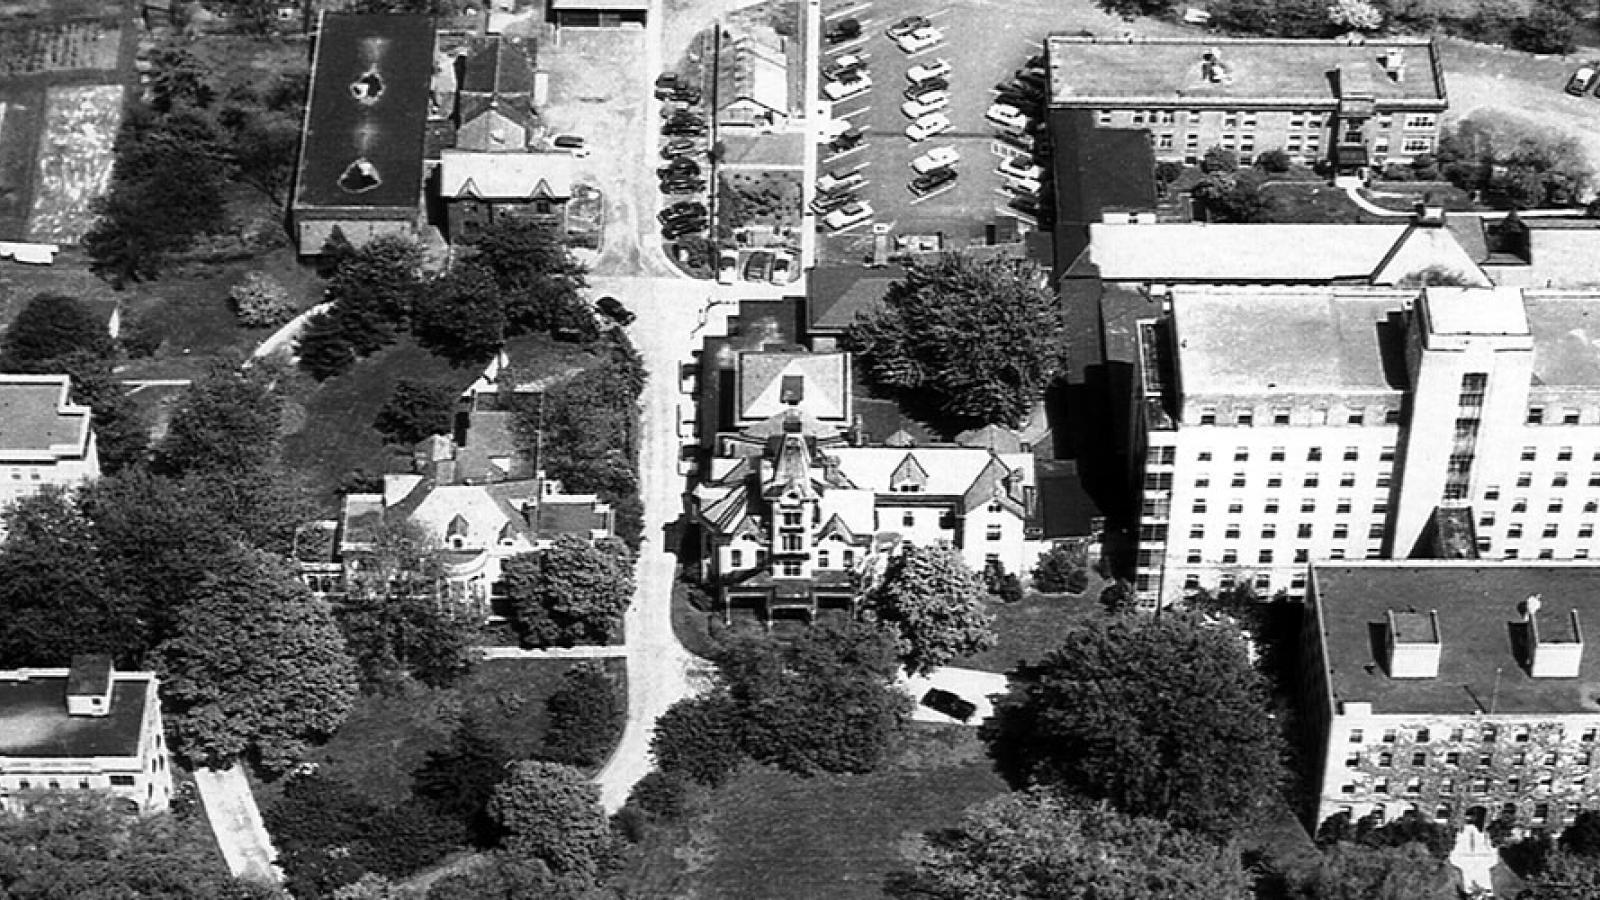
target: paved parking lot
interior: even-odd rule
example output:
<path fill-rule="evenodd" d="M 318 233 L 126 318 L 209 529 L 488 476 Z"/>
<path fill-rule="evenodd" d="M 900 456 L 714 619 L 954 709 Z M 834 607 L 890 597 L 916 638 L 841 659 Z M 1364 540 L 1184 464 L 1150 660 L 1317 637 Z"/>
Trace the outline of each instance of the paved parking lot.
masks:
<path fill-rule="evenodd" d="M 823 64 L 851 52 L 865 58 L 874 84 L 867 93 L 834 105 L 834 115 L 867 130 L 863 145 L 840 156 L 822 147 L 822 170 L 860 169 L 867 182 L 856 194 L 873 205 L 875 222 L 890 225 L 896 235 L 943 233 L 949 246 L 982 240 L 995 212 L 1006 208 L 1008 196 L 1001 191 L 995 130 L 983 117 L 999 85 L 1032 55 L 1041 51 L 1042 38 L 1048 31 L 1075 29 L 1047 4 L 1004 4 L 986 0 L 955 0 L 948 2 L 871 0 L 825 6 L 823 24 L 852 16 L 862 23 L 862 35 L 855 40 L 823 48 Z M 945 134 L 914 144 L 903 135 L 909 120 L 901 112 L 909 67 L 942 58 L 951 62 L 949 117 L 955 127 Z M 929 148 L 950 145 L 961 154 L 955 186 L 919 199 L 909 191 L 910 162 Z M 884 34 L 890 24 L 913 13 L 926 16 L 946 34 L 943 44 L 909 56 Z M 871 224 L 862 224 L 821 241 L 823 257 L 835 260 L 854 260 L 871 251 Z"/>

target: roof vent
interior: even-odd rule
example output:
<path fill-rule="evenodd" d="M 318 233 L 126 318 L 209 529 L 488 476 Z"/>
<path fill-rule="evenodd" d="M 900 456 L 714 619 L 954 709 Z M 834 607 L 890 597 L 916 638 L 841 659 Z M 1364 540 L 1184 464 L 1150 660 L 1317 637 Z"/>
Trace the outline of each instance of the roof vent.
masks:
<path fill-rule="evenodd" d="M 1214 84 L 1220 84 L 1231 80 L 1231 74 L 1228 67 L 1224 61 L 1218 48 L 1213 47 L 1202 53 L 1202 76 L 1205 81 Z"/>
<path fill-rule="evenodd" d="M 1436 609 L 1425 614 L 1413 611 L 1397 612 L 1391 610 L 1386 613 L 1386 648 L 1389 656 L 1387 670 L 1390 678 L 1437 678 L 1442 648 Z"/>
<path fill-rule="evenodd" d="M 362 193 L 373 189 L 381 184 L 382 180 L 376 167 L 372 162 L 363 157 L 352 162 L 346 168 L 338 180 L 339 187 L 347 193 Z"/>
<path fill-rule="evenodd" d="M 370 106 L 378 101 L 384 90 L 384 84 L 382 79 L 375 68 L 369 70 L 350 84 L 350 91 L 353 98 L 359 103 Z"/>
<path fill-rule="evenodd" d="M 1393 82 L 1398 83 L 1403 82 L 1405 67 L 1404 49 L 1400 47 L 1391 47 L 1379 58 L 1384 68 L 1386 73 Z"/>
<path fill-rule="evenodd" d="M 1535 678 L 1577 678 L 1580 673 L 1583 651 L 1583 642 L 1578 611 L 1571 609 L 1565 623 L 1557 616 L 1542 629 L 1537 614 L 1539 602 L 1537 594 L 1526 601 L 1528 626 L 1529 674 Z"/>

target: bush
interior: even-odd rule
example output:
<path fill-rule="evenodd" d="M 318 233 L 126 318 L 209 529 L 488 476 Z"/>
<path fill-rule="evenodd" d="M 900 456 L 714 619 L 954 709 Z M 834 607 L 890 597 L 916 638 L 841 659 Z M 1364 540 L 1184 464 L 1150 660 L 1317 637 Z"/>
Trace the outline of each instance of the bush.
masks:
<path fill-rule="evenodd" d="M 1382 179 L 1389 181 L 1406 182 L 1413 181 L 1416 176 L 1415 170 L 1411 165 L 1394 162 L 1386 164 L 1382 172 Z"/>
<path fill-rule="evenodd" d="M 646 835 L 648 816 L 636 806 L 625 806 L 612 816 L 611 823 L 613 831 L 631 844 L 636 844 L 642 841 Z"/>
<path fill-rule="evenodd" d="M 276 327 L 292 319 L 296 314 L 296 309 L 287 290 L 276 280 L 260 272 L 252 272 L 247 274 L 244 280 L 232 288 L 229 295 L 235 314 L 243 326 L 250 328 Z"/>
<path fill-rule="evenodd" d="M 598 767 L 607 759 L 620 736 L 625 717 L 625 707 L 619 695 L 619 685 L 603 669 L 593 665 L 582 665 L 565 672 L 561 686 L 547 700 L 548 727 L 543 739 L 541 755 L 551 761 L 586 768 Z"/>
<path fill-rule="evenodd" d="M 628 806 L 636 808 L 661 821 L 674 822 L 683 818 L 690 810 L 693 783 L 680 774 L 657 770 L 649 773 L 635 785 L 629 797 Z"/>
<path fill-rule="evenodd" d="M 374 427 L 392 441 L 409 447 L 434 434 L 451 434 L 459 392 L 448 384 L 405 378 L 396 383 L 389 399 L 380 410 L 374 422 Z"/>
<path fill-rule="evenodd" d="M 651 747 L 661 771 L 667 776 L 715 787 L 723 783 L 745 758 L 739 734 L 740 717 L 737 704 L 723 693 L 713 693 L 680 701 L 667 710 L 657 721 Z"/>
<path fill-rule="evenodd" d="M 1578 24 L 1576 18 L 1560 6 L 1550 0 L 1541 0 L 1534 4 L 1528 15 L 1520 19 L 1512 29 L 1510 39 L 1513 47 L 1532 53 L 1543 54 L 1567 54 L 1575 49 L 1574 34 Z"/>
<path fill-rule="evenodd" d="M 1235 152 L 1219 146 L 1212 146 L 1205 154 L 1200 164 L 1201 171 L 1207 174 L 1233 172 L 1238 169 L 1238 158 Z"/>
<path fill-rule="evenodd" d="M 1259 154 L 1256 159 L 1256 164 L 1267 172 L 1275 174 L 1283 174 L 1290 170 L 1292 161 L 1288 153 L 1282 149 L 1272 149 Z"/>
<path fill-rule="evenodd" d="M 1157 163 L 1155 173 L 1156 179 L 1163 184 L 1170 184 L 1178 180 L 1183 174 L 1185 167 L 1182 163 L 1174 161 L 1162 161 Z"/>
<path fill-rule="evenodd" d="M 1081 551 L 1067 544 L 1057 544 L 1040 556 L 1032 573 L 1035 588 L 1041 592 L 1054 593 L 1069 591 L 1069 580 L 1074 572 L 1082 572 L 1084 560 Z"/>

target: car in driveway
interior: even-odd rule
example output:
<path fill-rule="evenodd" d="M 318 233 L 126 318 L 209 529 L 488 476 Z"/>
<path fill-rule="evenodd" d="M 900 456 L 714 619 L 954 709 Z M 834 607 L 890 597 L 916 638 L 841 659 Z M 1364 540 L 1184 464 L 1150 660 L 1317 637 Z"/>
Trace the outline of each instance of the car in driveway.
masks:
<path fill-rule="evenodd" d="M 697 177 L 701 171 L 699 164 L 689 157 L 676 157 L 668 164 L 657 169 L 657 174 L 663 178 L 676 177 Z"/>
<path fill-rule="evenodd" d="M 743 273 L 744 281 L 763 282 L 769 280 L 774 257 L 772 252 L 764 250 L 755 250 L 750 253 L 746 259 Z"/>
<path fill-rule="evenodd" d="M 826 82 L 823 87 L 823 93 L 829 99 L 836 102 L 845 100 L 863 94 L 870 90 L 872 83 L 871 77 L 863 71 L 852 73 L 858 77 L 842 80 L 831 80 Z"/>
<path fill-rule="evenodd" d="M 917 176 L 910 181 L 908 186 L 913 193 L 919 196 L 923 196 L 952 184 L 957 180 L 957 172 L 952 168 L 947 167 L 932 170 Z"/>
<path fill-rule="evenodd" d="M 863 173 L 859 170 L 843 171 L 838 170 L 830 171 L 818 178 L 816 186 L 819 193 L 831 193 L 841 190 L 852 190 L 862 185 L 865 180 Z"/>
<path fill-rule="evenodd" d="M 846 18 L 834 23 L 825 30 L 825 38 L 829 44 L 836 44 L 855 39 L 860 36 L 862 29 L 859 20 L 852 18 Z"/>
<path fill-rule="evenodd" d="M 902 112 L 907 118 L 918 119 L 941 110 L 948 108 L 950 100 L 949 92 L 935 91 L 924 95 L 918 98 L 904 101 L 901 107 Z"/>
<path fill-rule="evenodd" d="M 687 85 L 678 85 L 670 95 L 670 99 L 674 102 L 686 104 L 692 106 L 697 105 L 703 100 L 703 94 L 700 88 Z"/>
<path fill-rule="evenodd" d="M 943 112 L 935 112 L 918 119 L 908 125 L 905 130 L 906 136 L 915 143 L 948 131 L 953 127 L 951 120 Z"/>
<path fill-rule="evenodd" d="M 918 174 L 923 174 L 934 170 L 951 166 L 958 162 L 960 158 L 959 152 L 954 147 L 946 146 L 932 149 L 913 160 L 910 164 L 911 168 Z"/>
<path fill-rule="evenodd" d="M 1029 123 L 1028 117 L 1020 110 L 1014 106 L 1003 103 L 993 103 L 986 112 L 985 118 L 992 123 L 1008 128 L 1020 130 L 1026 128 Z"/>
<path fill-rule="evenodd" d="M 863 201 L 857 201 L 848 204 L 827 214 L 824 218 L 824 226 L 833 231 L 838 231 L 869 220 L 873 214 L 873 210 L 869 202 Z"/>
<path fill-rule="evenodd" d="M 845 79 L 847 75 L 867 69 L 866 59 L 854 54 L 844 54 L 822 68 L 822 73 L 827 79 L 840 80 Z"/>
<path fill-rule="evenodd" d="M 820 193 L 814 197 L 810 205 L 813 212 L 819 215 L 825 214 L 845 206 L 856 199 L 854 193 L 847 189 L 836 190 L 836 191 Z"/>
<path fill-rule="evenodd" d="M 904 92 L 905 99 L 911 100 L 938 91 L 948 91 L 950 85 L 947 79 L 941 78 L 936 78 L 911 84 Z"/>
<path fill-rule="evenodd" d="M 1006 158 L 999 165 L 997 169 L 1001 174 L 1013 178 L 1037 181 L 1043 177 L 1043 170 L 1030 155 L 1018 155 Z"/>
<path fill-rule="evenodd" d="M 937 59 L 931 62 L 918 65 L 913 67 L 907 71 L 907 78 L 913 82 L 922 82 L 934 79 L 947 77 L 951 71 L 951 64 L 946 59 Z"/>
<path fill-rule="evenodd" d="M 706 183 L 704 179 L 698 178 L 673 178 L 661 180 L 660 188 L 662 194 L 677 195 L 699 193 L 705 189 Z"/>
<path fill-rule="evenodd" d="M 596 303 L 596 308 L 600 313 L 618 324 L 626 326 L 634 322 L 637 316 L 613 296 L 602 296 Z"/>
<path fill-rule="evenodd" d="M 681 76 L 673 72 L 664 72 L 657 77 L 654 88 L 654 96 L 658 99 L 666 99 L 683 84 Z"/>
<path fill-rule="evenodd" d="M 1583 66 L 1573 72 L 1569 78 L 1565 89 L 1568 94 L 1575 96 L 1581 96 L 1588 92 L 1600 79 L 1600 73 L 1593 66 Z"/>
<path fill-rule="evenodd" d="M 663 208 L 657 215 L 658 221 L 664 224 L 676 220 L 691 218 L 705 218 L 708 214 L 706 206 L 700 201 L 680 201 Z"/>
<path fill-rule="evenodd" d="M 914 54 L 930 48 L 942 43 L 944 36 L 942 31 L 931 26 L 922 28 L 896 40 L 897 45 L 908 54 Z"/>
<path fill-rule="evenodd" d="M 961 722 L 968 722 L 978 709 L 977 705 L 950 691 L 938 688 L 930 688 L 921 699 L 921 705 Z"/>
<path fill-rule="evenodd" d="M 886 32 L 889 38 L 896 40 L 900 38 L 911 34 L 920 29 L 931 27 L 932 23 L 927 17 L 919 15 L 909 15 L 889 26 Z"/>

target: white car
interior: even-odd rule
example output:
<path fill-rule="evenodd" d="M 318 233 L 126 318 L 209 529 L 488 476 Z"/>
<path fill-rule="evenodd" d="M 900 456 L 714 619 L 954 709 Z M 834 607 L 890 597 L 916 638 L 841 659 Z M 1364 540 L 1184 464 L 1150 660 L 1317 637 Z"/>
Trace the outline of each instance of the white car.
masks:
<path fill-rule="evenodd" d="M 913 82 L 921 82 L 937 78 L 947 77 L 951 71 L 951 64 L 946 59 L 938 59 L 914 67 L 907 71 L 907 78 Z"/>
<path fill-rule="evenodd" d="M 870 204 L 864 201 L 851 203 L 826 215 L 823 220 L 824 224 L 829 230 L 836 231 L 864 222 L 873 216 L 873 210 Z"/>
<path fill-rule="evenodd" d="M 951 166 L 958 162 L 960 158 L 959 152 L 953 147 L 946 146 L 931 149 L 911 162 L 911 166 L 916 173 L 921 174 L 940 168 Z"/>
<path fill-rule="evenodd" d="M 953 126 L 948 116 L 938 111 L 924 116 L 909 124 L 905 130 L 906 137 L 915 142 L 921 141 L 950 130 Z"/>
<path fill-rule="evenodd" d="M 816 185 L 818 193 L 831 193 L 837 190 L 852 190 L 862 185 L 866 181 L 864 176 L 858 169 L 847 172 L 829 172 L 818 178 Z"/>
<path fill-rule="evenodd" d="M 935 91 L 914 99 L 905 101 L 901 108 L 904 115 L 912 119 L 918 119 L 935 112 L 946 109 L 949 105 L 949 94 L 945 91 Z"/>
<path fill-rule="evenodd" d="M 997 102 L 991 105 L 986 112 L 986 119 L 1001 126 L 1020 130 L 1026 128 L 1029 122 L 1028 118 L 1022 111 L 1011 105 Z"/>
<path fill-rule="evenodd" d="M 906 53 L 913 54 L 927 49 L 942 43 L 944 36 L 942 31 L 930 26 L 917 29 L 912 33 L 896 39 L 897 45 Z"/>
<path fill-rule="evenodd" d="M 858 96 L 870 90 L 872 83 L 870 76 L 863 74 L 859 78 L 847 81 L 828 81 L 823 87 L 823 92 L 829 99 L 837 102 Z"/>
<path fill-rule="evenodd" d="M 1018 155 L 1006 159 L 1000 163 L 998 170 L 1001 174 L 1012 178 L 1037 182 L 1043 176 L 1043 169 L 1033 161 L 1032 157 L 1027 155 Z"/>

